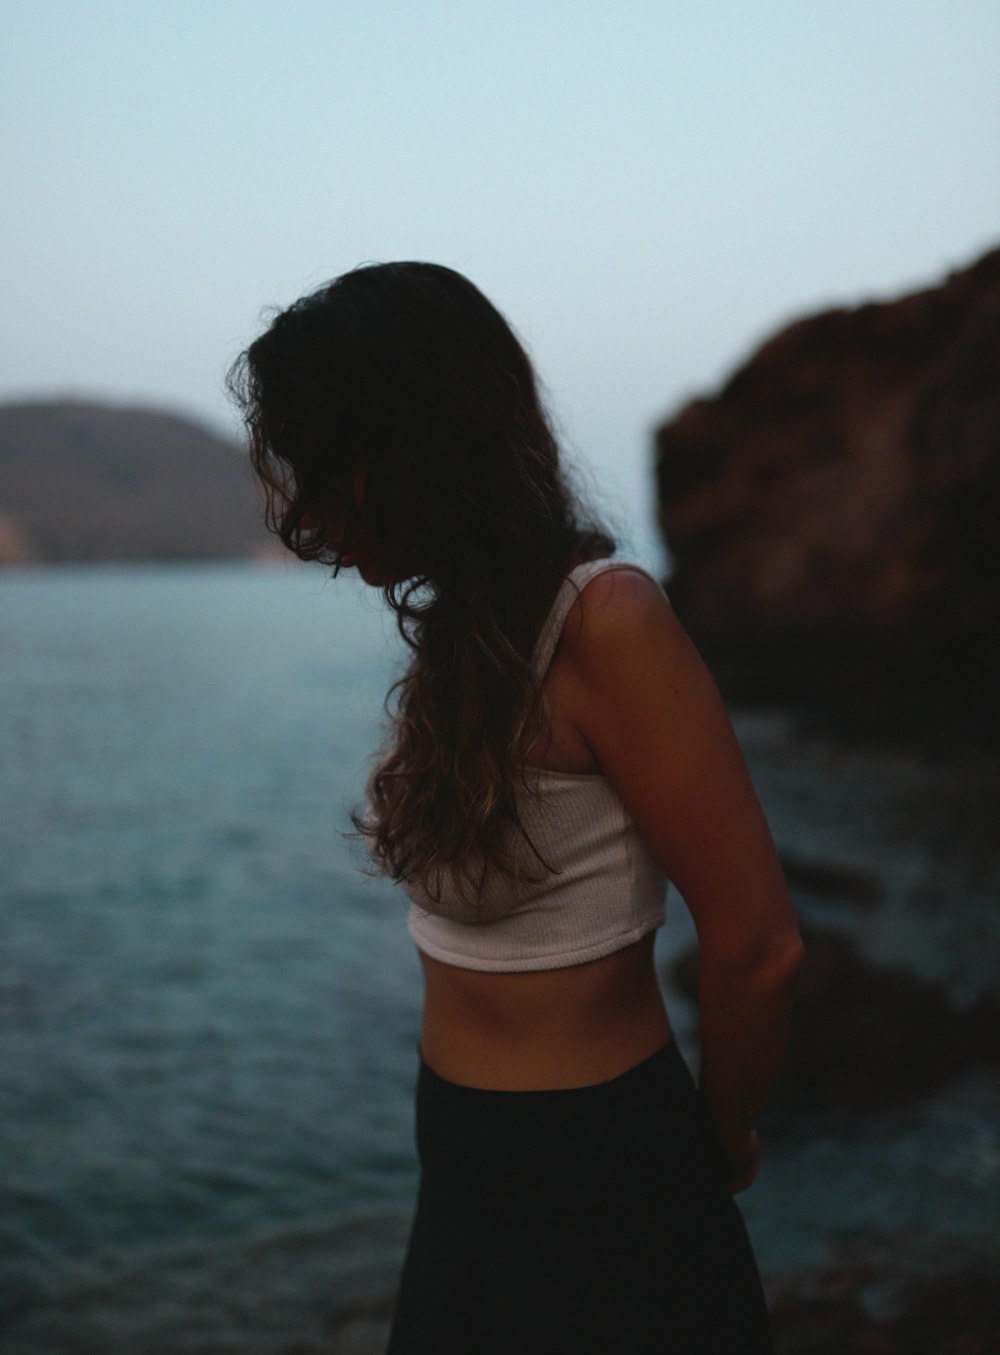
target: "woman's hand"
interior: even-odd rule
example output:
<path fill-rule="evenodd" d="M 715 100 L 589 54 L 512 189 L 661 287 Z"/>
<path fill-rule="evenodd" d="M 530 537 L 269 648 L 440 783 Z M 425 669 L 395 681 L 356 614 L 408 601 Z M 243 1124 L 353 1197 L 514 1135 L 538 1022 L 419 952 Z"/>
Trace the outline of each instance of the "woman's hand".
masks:
<path fill-rule="evenodd" d="M 753 1184 L 759 1169 L 761 1151 L 759 1135 L 756 1130 L 752 1130 L 744 1146 L 736 1152 L 723 1154 L 728 1186 L 732 1194 L 737 1194 L 747 1189 Z"/>

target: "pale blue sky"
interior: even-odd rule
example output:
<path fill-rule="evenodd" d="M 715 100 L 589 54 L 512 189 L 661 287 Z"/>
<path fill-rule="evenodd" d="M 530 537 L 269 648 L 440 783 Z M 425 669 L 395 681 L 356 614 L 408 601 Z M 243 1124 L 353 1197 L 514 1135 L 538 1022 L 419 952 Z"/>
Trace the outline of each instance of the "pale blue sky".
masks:
<path fill-rule="evenodd" d="M 259 313 L 366 259 L 427 258 L 464 270 L 507 314 L 533 351 L 569 447 L 617 498 L 642 538 L 651 426 L 692 392 L 708 390 L 771 329 L 796 314 L 924 285 L 1000 241 L 1000 3 L 996 0 L 620 0 L 616 3 L 504 0 L 147 0 L 4 0 L 0 50 L 3 210 L 0 220 L 5 325 L 0 347 L 0 398 L 73 393 L 179 408 L 223 427 L 232 425 L 221 388 L 225 366 L 257 330 Z"/>

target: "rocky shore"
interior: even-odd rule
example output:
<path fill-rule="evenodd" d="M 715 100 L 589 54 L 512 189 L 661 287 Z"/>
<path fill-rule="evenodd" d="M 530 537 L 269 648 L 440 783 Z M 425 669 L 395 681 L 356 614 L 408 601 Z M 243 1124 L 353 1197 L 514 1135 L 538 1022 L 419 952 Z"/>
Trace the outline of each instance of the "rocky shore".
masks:
<path fill-rule="evenodd" d="M 767 1284 L 778 1355 L 996 1355 L 1000 1348 L 1000 1297 L 996 1278 L 1000 1270 L 1000 1255 L 969 1254 L 958 1246 L 947 1256 L 924 1253 L 907 1237 L 846 1238 L 830 1265 L 784 1277 L 771 1277 Z"/>

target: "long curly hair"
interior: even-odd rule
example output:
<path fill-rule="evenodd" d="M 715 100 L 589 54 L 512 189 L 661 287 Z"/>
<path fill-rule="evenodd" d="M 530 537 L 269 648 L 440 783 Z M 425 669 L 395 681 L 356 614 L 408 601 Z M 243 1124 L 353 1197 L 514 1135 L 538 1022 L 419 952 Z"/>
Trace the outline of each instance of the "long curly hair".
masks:
<path fill-rule="evenodd" d="M 231 368 L 227 383 L 247 422 L 252 465 L 265 492 L 267 524 L 296 555 L 340 568 L 360 539 L 378 554 L 378 582 L 412 653 L 408 669 L 387 697 L 391 733 L 370 778 L 368 807 L 353 818 L 379 869 L 395 879 L 416 882 L 437 899 L 445 872 L 475 912 L 477 894 L 489 869 L 523 880 L 526 835 L 519 808 L 528 744 L 536 748 L 547 727 L 542 687 L 530 660 L 541 627 L 570 564 L 614 553 L 614 542 L 601 527 L 584 518 L 561 468 L 558 449 L 527 354 L 502 315 L 470 281 L 449 268 L 418 261 L 359 266 L 281 311 Z"/>

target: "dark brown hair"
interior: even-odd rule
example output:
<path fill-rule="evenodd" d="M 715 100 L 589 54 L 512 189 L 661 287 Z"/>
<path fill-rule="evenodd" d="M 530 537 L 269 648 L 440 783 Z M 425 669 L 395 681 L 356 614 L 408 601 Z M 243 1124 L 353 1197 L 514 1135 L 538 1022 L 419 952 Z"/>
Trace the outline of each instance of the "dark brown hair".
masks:
<path fill-rule="evenodd" d="M 524 833 L 516 794 L 524 779 L 524 728 L 544 730 L 544 706 L 530 657 L 541 626 L 570 563 L 613 553 L 613 542 L 599 527 L 584 521 L 566 481 L 529 358 L 503 317 L 474 285 L 452 269 L 427 263 L 403 262 L 360 266 L 275 315 L 267 331 L 236 361 L 228 384 L 246 419 L 252 464 L 266 492 L 268 524 L 297 556 L 338 566 L 361 531 L 377 545 L 386 599 L 413 654 L 407 671 L 393 689 L 391 740 L 371 776 L 369 809 L 354 822 L 369 840 L 376 861 L 392 878 L 418 881 L 435 896 L 444 870 L 460 881 L 472 903 L 486 869 L 517 875 Z M 348 488 L 357 470 L 365 472 L 361 507 Z"/>

